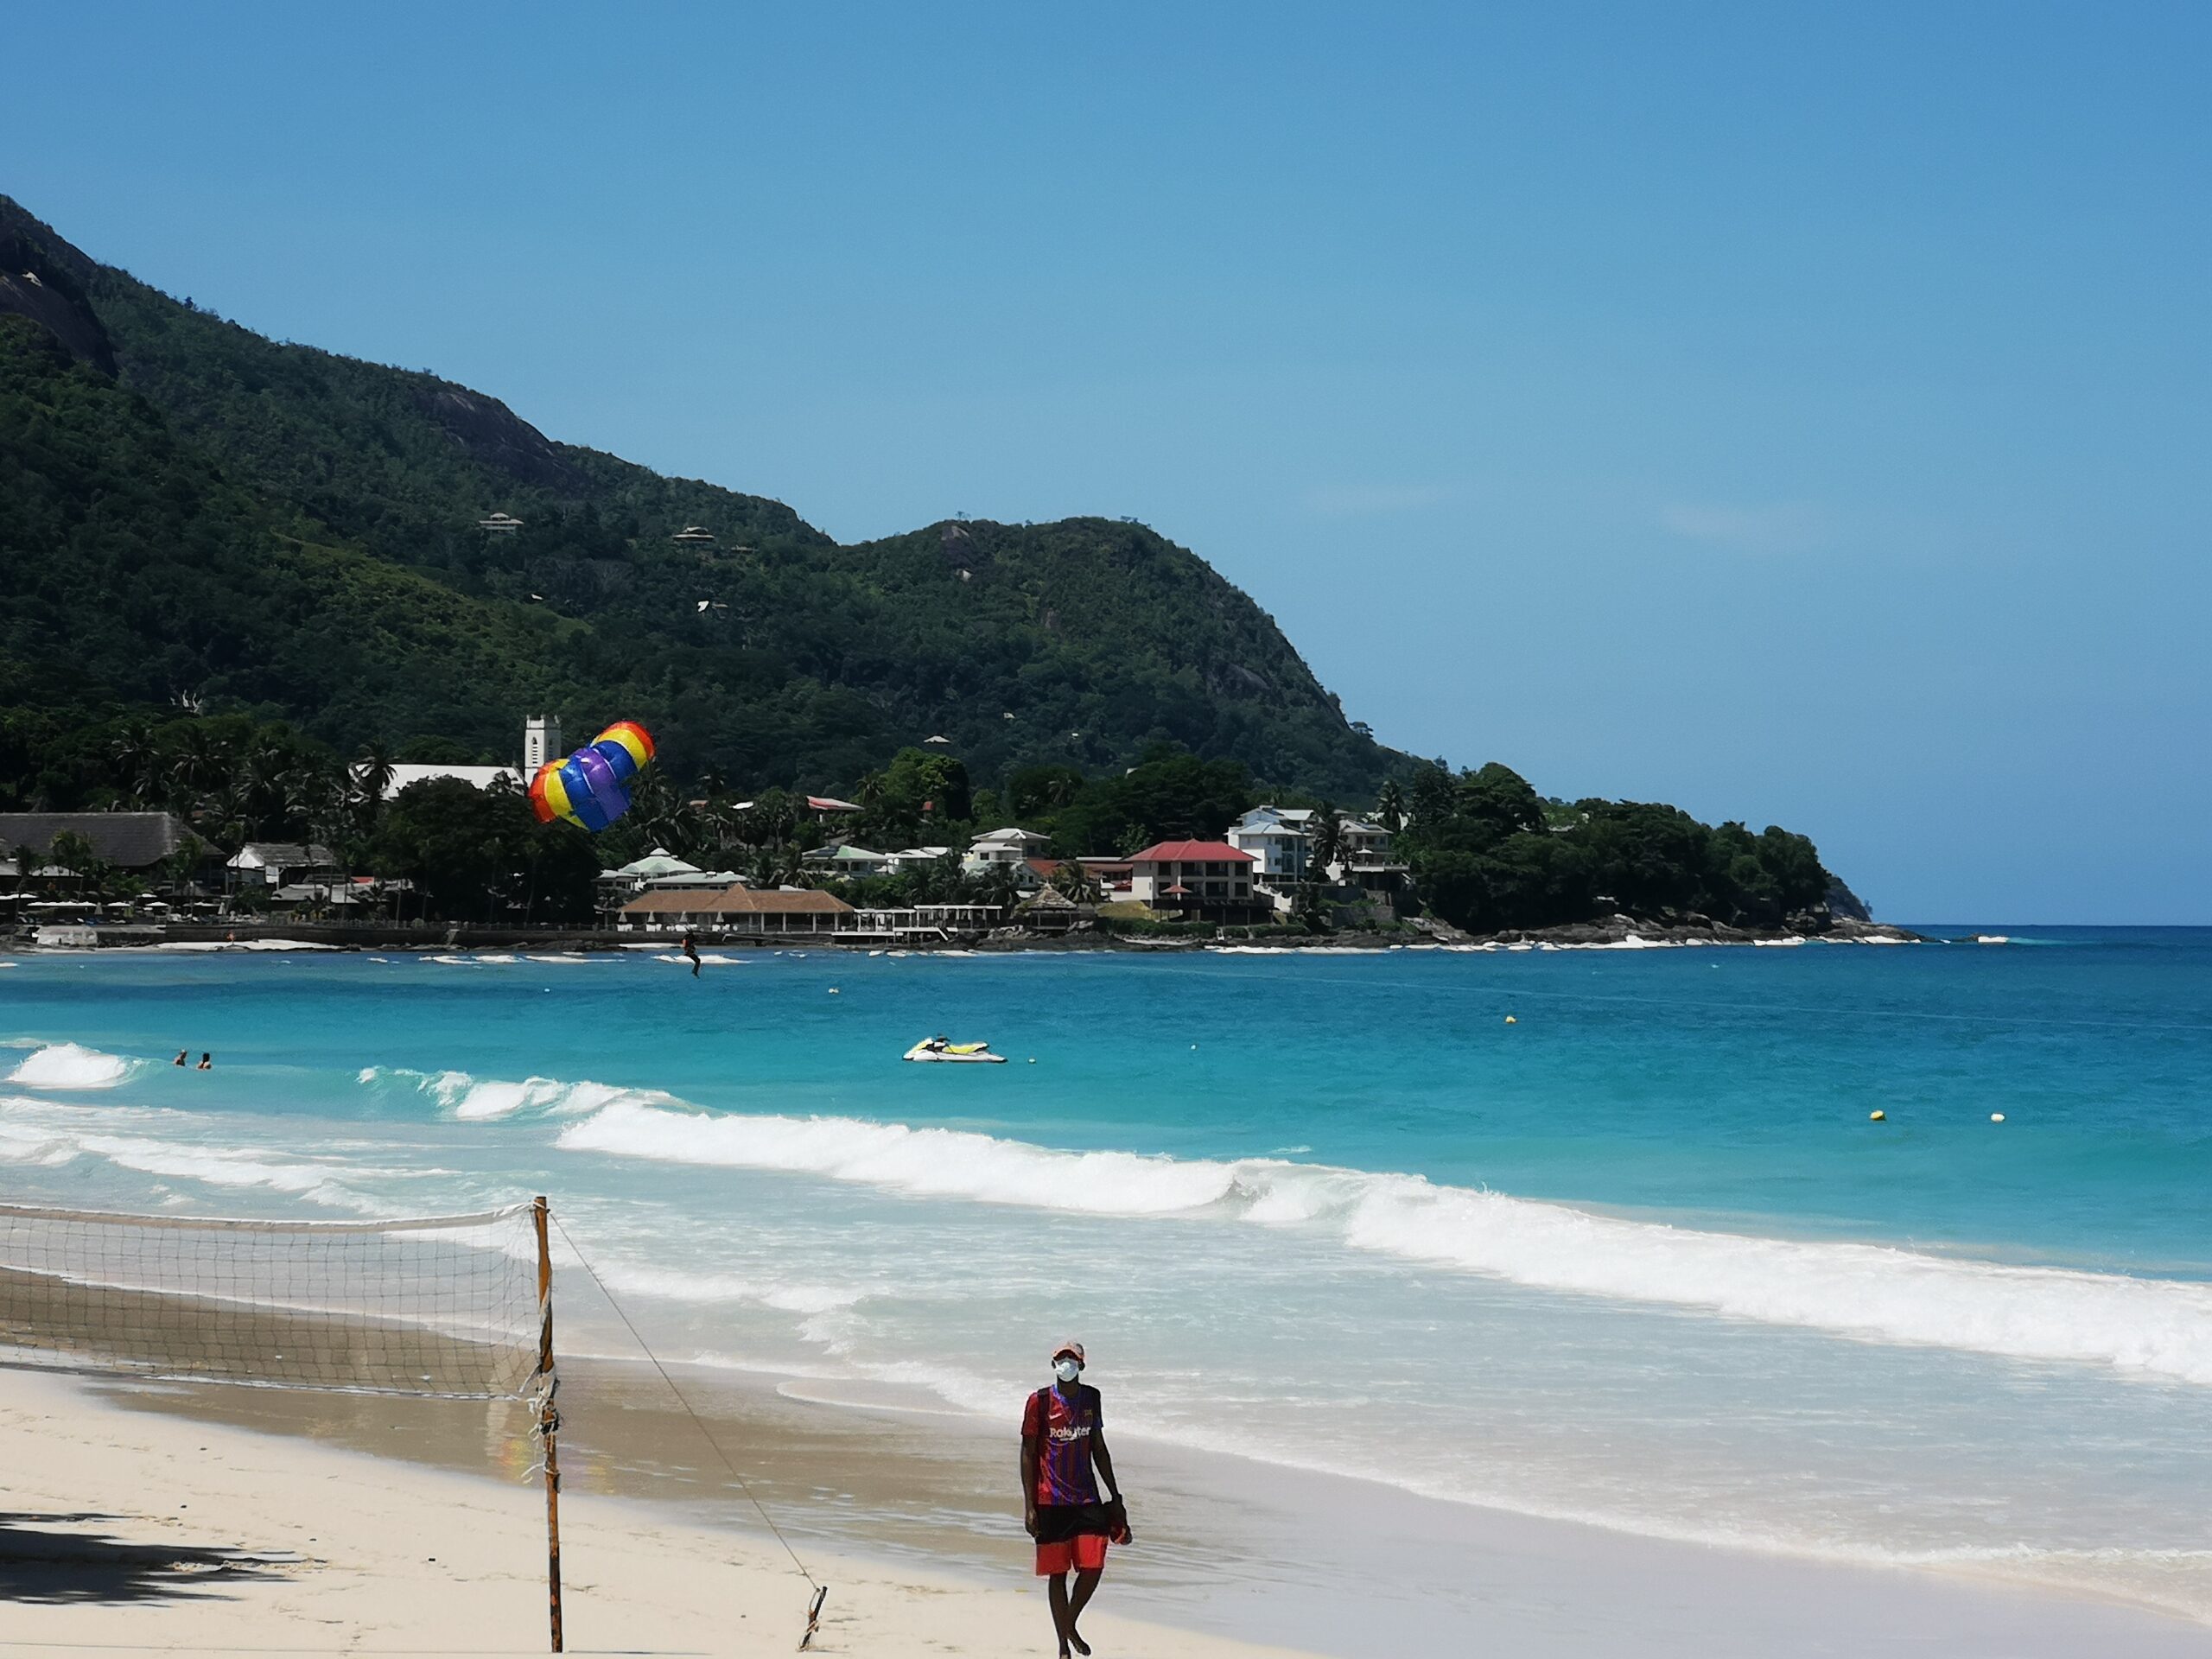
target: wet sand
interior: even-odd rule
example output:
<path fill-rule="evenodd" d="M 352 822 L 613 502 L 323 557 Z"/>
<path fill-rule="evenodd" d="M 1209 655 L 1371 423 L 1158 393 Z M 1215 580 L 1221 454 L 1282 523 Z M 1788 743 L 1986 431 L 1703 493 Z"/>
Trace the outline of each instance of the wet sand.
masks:
<path fill-rule="evenodd" d="M 1642 1538 L 1415 1497 L 1370 1483 L 1297 1471 L 1116 1436 L 1116 1451 L 1139 1542 L 1114 1554 L 1097 1607 L 1167 1627 L 1338 1656 L 1474 1650 L 1545 1656 L 1674 1655 L 1684 1659 L 1762 1659 L 1775 1654 L 1941 1653 L 1948 1656 L 2212 1656 L 2212 1630 L 2145 1610 L 1955 1574 L 1803 1560 Z M 674 1371 L 712 1436 L 804 1559 L 958 1586 L 1006 1610 L 970 1652 L 1049 1652 L 1050 1634 L 1019 1524 L 1013 1428 L 944 1412 L 898 1392 L 685 1367 Z M 770 1568 L 783 1557 L 702 1432 L 645 1367 L 574 1360 L 564 1366 L 563 1459 L 569 1498 L 615 1529 L 672 1527 L 750 1549 Z M 449 1471 L 519 1477 L 530 1458 L 520 1405 L 193 1386 L 98 1383 L 99 1396 L 141 1415 L 205 1423 Z M 588 1560 L 595 1536 L 579 1521 L 568 1529 L 574 1560 Z M 1121 1652 L 1170 1652 L 1157 1628 Z"/>

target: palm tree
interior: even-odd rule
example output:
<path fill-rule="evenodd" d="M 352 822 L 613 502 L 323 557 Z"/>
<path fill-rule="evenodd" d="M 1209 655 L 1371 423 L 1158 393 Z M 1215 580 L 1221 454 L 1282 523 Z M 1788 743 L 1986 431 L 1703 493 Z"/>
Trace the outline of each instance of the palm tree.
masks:
<path fill-rule="evenodd" d="M 752 867 L 746 873 L 764 887 L 802 887 L 806 866 L 798 861 L 798 848 L 786 842 L 779 847 L 762 847 L 752 858 Z"/>
<path fill-rule="evenodd" d="M 630 792 L 630 819 L 649 846 L 661 847 L 679 856 L 688 856 L 695 838 L 690 815 L 664 776 L 657 771 L 646 772 L 633 782 Z"/>
<path fill-rule="evenodd" d="M 1307 873 L 1310 880 L 1329 880 L 1331 868 L 1345 861 L 1346 843 L 1340 818 L 1332 804 L 1325 801 L 1316 810 L 1308 838 L 1309 852 Z"/>
<path fill-rule="evenodd" d="M 261 742 L 248 751 L 241 772 L 241 790 L 251 838 L 268 840 L 270 823 L 281 823 L 290 816 L 288 790 L 292 767 L 290 755 L 273 743 Z"/>
<path fill-rule="evenodd" d="M 768 789 L 756 800 L 752 812 L 753 837 L 761 843 L 779 843 L 788 841 L 798 823 L 798 811 L 791 797 L 779 787 Z"/>
<path fill-rule="evenodd" d="M 982 900 L 997 907 L 1002 915 L 1011 910 L 1020 896 L 1014 865 L 1005 863 L 994 863 L 982 879 Z"/>
<path fill-rule="evenodd" d="M 159 759 L 149 727 L 143 721 L 131 721 L 122 726 L 110 741 L 107 759 L 124 798 L 143 804 L 154 793 Z"/>
<path fill-rule="evenodd" d="M 103 896 L 111 868 L 98 855 L 88 838 L 76 832 L 65 830 L 56 834 L 49 845 L 48 858 L 51 864 L 70 872 L 79 879 L 81 893 L 94 897 Z"/>
<path fill-rule="evenodd" d="M 226 769 L 225 760 L 205 728 L 196 725 L 187 728 L 181 736 L 170 762 L 171 780 L 190 804 L 196 804 L 199 798 L 219 785 Z"/>
<path fill-rule="evenodd" d="M 1055 871 L 1053 883 L 1064 896 L 1077 905 L 1099 903 L 1103 898 L 1103 888 L 1096 876 L 1077 860 L 1071 859 L 1062 862 Z"/>
<path fill-rule="evenodd" d="M 1395 779 L 1388 779 L 1382 784 L 1377 796 L 1376 810 L 1378 822 L 1394 836 L 1403 828 L 1405 804 L 1402 790 Z"/>
<path fill-rule="evenodd" d="M 380 738 L 365 745 L 350 772 L 368 817 L 373 818 L 396 773 L 397 760 L 390 746 Z"/>

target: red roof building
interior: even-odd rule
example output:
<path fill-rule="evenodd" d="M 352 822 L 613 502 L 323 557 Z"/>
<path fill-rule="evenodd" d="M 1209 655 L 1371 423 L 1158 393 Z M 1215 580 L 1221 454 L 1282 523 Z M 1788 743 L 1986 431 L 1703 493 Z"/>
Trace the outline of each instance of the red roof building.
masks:
<path fill-rule="evenodd" d="M 1245 912 L 1267 903 L 1255 898 L 1252 880 L 1253 856 L 1223 842 L 1187 840 L 1160 842 L 1135 854 L 1130 859 L 1130 897 L 1152 907 L 1214 920 L 1243 920 Z"/>

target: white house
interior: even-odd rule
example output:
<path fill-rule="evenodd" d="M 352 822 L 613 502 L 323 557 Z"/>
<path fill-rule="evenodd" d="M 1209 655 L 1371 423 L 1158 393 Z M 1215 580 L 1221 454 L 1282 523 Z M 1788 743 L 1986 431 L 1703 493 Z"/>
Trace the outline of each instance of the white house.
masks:
<path fill-rule="evenodd" d="M 1262 805 L 1246 813 L 1227 833 L 1228 842 L 1254 855 L 1255 880 L 1267 886 L 1287 885 L 1310 879 L 1348 880 L 1375 886 L 1373 878 L 1402 875 L 1408 867 L 1392 860 L 1392 834 L 1381 824 L 1341 813 L 1337 816 L 1342 854 L 1328 871 L 1309 870 L 1312 842 L 1319 814 L 1316 810 Z"/>
<path fill-rule="evenodd" d="M 849 844 L 832 842 L 803 854 L 801 862 L 816 874 L 850 879 L 886 874 L 893 868 L 891 855 Z"/>
<path fill-rule="evenodd" d="M 277 887 L 316 877 L 330 878 L 340 874 L 331 849 L 321 845 L 248 842 L 224 863 L 239 885 Z"/>
<path fill-rule="evenodd" d="M 1409 866 L 1394 859 L 1392 832 L 1379 823 L 1344 815 L 1338 822 L 1344 855 L 1340 868 L 1348 878 L 1372 886 L 1364 877 L 1400 875 L 1408 871 Z"/>
<path fill-rule="evenodd" d="M 618 910 L 625 902 L 659 882 L 672 878 L 696 877 L 703 874 L 696 865 L 670 855 L 665 849 L 656 847 L 645 856 L 616 869 L 602 869 L 595 879 L 596 905 L 602 912 Z"/>
<path fill-rule="evenodd" d="M 1027 859 L 1042 854 L 1051 839 L 1048 836 L 1016 828 L 1004 828 L 976 838 L 963 860 L 963 870 L 970 875 L 985 874 L 996 866 L 1026 867 Z"/>
<path fill-rule="evenodd" d="M 734 887 L 751 885 L 741 873 L 727 870 L 712 871 L 692 868 L 647 878 L 642 891 L 719 892 Z"/>
<path fill-rule="evenodd" d="M 1014 862 L 1033 855 L 1039 855 L 1052 839 L 1048 835 L 1013 827 L 994 830 L 977 837 L 970 843 L 970 855 L 986 858 L 994 862 Z"/>
<path fill-rule="evenodd" d="M 931 866 L 951 854 L 953 849 L 947 846 L 922 846 L 906 849 L 885 855 L 893 873 L 905 873 Z"/>
<path fill-rule="evenodd" d="M 1312 823 L 1317 815 L 1313 810 L 1262 805 L 1245 813 L 1225 834 L 1228 843 L 1253 856 L 1255 878 L 1262 883 L 1294 883 L 1305 879 Z"/>

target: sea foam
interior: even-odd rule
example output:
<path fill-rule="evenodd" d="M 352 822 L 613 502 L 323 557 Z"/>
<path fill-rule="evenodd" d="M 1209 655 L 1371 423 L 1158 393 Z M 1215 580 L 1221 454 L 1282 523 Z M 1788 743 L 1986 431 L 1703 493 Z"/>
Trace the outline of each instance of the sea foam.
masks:
<path fill-rule="evenodd" d="M 1600 1215 L 1564 1205 L 1433 1183 L 1424 1178 L 1265 1159 L 1208 1161 L 1124 1152 L 1062 1150 L 970 1132 L 839 1118 L 706 1114 L 632 1096 L 613 1102 L 561 1131 L 557 1144 L 570 1151 L 809 1174 L 923 1198 L 963 1199 L 1103 1217 L 1211 1217 L 1224 1223 L 1320 1228 L 1350 1248 L 1473 1273 L 1539 1289 L 1683 1307 L 1763 1324 L 1807 1328 L 1859 1339 L 1961 1350 L 2020 1359 L 2085 1363 L 2212 1387 L 2212 1286 L 1973 1261 L 1872 1244 L 1750 1236 Z"/>
<path fill-rule="evenodd" d="M 86 1155 L 143 1173 L 226 1189 L 260 1189 L 366 1213 L 374 1208 L 363 1196 L 344 1185 L 340 1177 L 395 1177 L 407 1172 L 365 1168 L 269 1148 L 222 1145 L 171 1138 L 178 1128 L 193 1122 L 189 1115 L 151 1108 L 95 1107 L 25 1097 L 0 1097 L 0 1164 L 59 1167 Z"/>
<path fill-rule="evenodd" d="M 24 1086 L 55 1090 L 87 1090 L 112 1088 L 126 1080 L 138 1063 L 70 1042 L 40 1046 L 10 1073 L 5 1081 Z"/>

